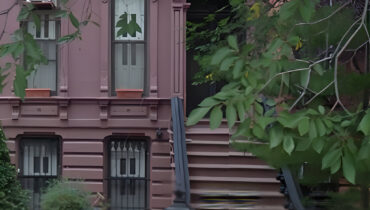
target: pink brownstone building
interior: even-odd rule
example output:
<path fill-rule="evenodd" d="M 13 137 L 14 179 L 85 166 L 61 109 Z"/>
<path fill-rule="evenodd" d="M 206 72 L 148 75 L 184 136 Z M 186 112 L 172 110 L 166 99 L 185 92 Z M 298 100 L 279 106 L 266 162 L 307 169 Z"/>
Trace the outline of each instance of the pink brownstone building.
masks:
<path fill-rule="evenodd" d="M 31 20 L 20 25 L 16 19 L 22 0 L 9 14 L 4 37 L 1 41 L 6 44 L 10 39 L 10 33 L 20 27 L 24 27 L 37 40 L 49 62 L 28 77 L 28 88 L 31 94 L 40 89 L 46 90 L 48 97 L 35 95 L 22 100 L 14 95 L 12 84 L 13 73 L 8 77 L 7 84 L 0 97 L 0 116 L 1 124 L 6 135 L 12 162 L 20 170 L 18 175 L 23 186 L 32 191 L 32 209 L 39 209 L 40 190 L 45 184 L 46 180 L 62 177 L 71 179 L 82 180 L 83 188 L 91 192 L 102 194 L 109 202 L 111 209 L 164 209 L 173 203 L 175 172 L 170 98 L 177 97 L 186 100 L 186 79 L 185 25 L 187 17 L 187 8 L 191 5 L 184 0 L 91 0 L 92 18 L 100 27 L 90 24 L 82 28 L 82 40 L 76 40 L 67 44 L 59 45 L 56 40 L 61 36 L 74 32 L 73 24 L 64 19 L 54 19 L 53 14 L 58 8 L 58 0 L 51 0 L 53 6 L 40 9 L 41 27 L 39 31 Z M 251 155 L 234 151 L 229 146 L 229 132 L 226 126 L 210 131 L 206 119 L 197 126 L 186 129 L 187 154 L 190 183 L 191 202 L 194 208 L 206 208 L 201 202 L 205 194 L 220 191 L 231 193 L 249 192 L 256 201 L 252 205 L 262 209 L 281 209 L 282 196 L 278 191 L 279 183 L 275 179 L 275 171 Z M 126 13 L 128 21 L 135 20 L 143 31 L 132 36 L 125 34 L 117 36 L 118 30 L 115 26 L 119 17 Z M 70 0 L 69 4 L 76 17 L 81 17 L 85 1 L 77 0 Z M 117 96 L 117 89 L 142 90 L 138 98 L 128 98 Z M 16 0 L 1 0 L 0 8 L 8 8 Z M 0 27 L 4 27 L 5 19 L 0 16 Z"/>

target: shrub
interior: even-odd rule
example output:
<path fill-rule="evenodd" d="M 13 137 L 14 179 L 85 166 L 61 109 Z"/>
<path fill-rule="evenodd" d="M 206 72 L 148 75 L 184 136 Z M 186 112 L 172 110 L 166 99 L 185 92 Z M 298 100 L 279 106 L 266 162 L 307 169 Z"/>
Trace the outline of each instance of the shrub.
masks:
<path fill-rule="evenodd" d="M 83 191 L 75 187 L 74 187 L 72 183 L 65 180 L 55 180 L 49 184 L 41 198 L 41 209 L 46 210 L 85 210 L 92 209 L 88 198 L 89 193 Z"/>
<path fill-rule="evenodd" d="M 27 205 L 29 200 L 28 193 L 22 189 L 19 182 L 16 177 L 16 171 L 14 166 L 10 163 L 10 159 L 8 150 L 4 139 L 5 139 L 3 132 L 0 129 L 0 209 L 15 210 L 20 210 L 27 209 Z"/>

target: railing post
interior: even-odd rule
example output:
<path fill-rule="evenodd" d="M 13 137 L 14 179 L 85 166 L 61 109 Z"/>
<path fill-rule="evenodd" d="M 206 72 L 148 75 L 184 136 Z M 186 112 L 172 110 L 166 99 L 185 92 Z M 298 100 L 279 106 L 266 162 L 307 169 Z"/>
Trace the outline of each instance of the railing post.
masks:
<path fill-rule="evenodd" d="M 166 210 L 187 210 L 191 209 L 189 205 L 190 201 L 190 189 L 188 168 L 188 164 L 186 148 L 185 138 L 184 117 L 182 100 L 176 97 L 171 98 L 172 122 L 173 131 L 174 149 L 175 168 L 176 182 L 176 186 L 175 193 L 176 197 L 173 203 L 170 207 L 166 208 Z"/>

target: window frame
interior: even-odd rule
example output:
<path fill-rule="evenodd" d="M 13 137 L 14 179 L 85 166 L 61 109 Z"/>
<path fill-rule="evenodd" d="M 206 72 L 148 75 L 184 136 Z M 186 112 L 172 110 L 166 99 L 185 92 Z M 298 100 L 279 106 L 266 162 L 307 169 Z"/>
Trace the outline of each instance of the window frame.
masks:
<path fill-rule="evenodd" d="M 52 18 L 53 14 L 56 11 L 60 11 L 57 9 L 52 9 L 48 10 L 39 10 L 35 11 L 36 14 L 40 16 L 41 23 L 43 21 L 42 16 L 49 15 L 49 21 L 55 21 L 55 37 L 56 49 L 55 72 L 56 75 L 55 80 L 55 90 L 50 90 L 50 95 L 53 96 L 58 96 L 59 90 L 59 81 L 60 57 L 61 53 L 60 52 L 60 48 L 58 42 L 58 40 L 61 36 L 61 18 Z M 21 22 L 21 26 L 25 31 L 29 33 L 28 30 L 28 23 L 33 21 L 29 18 L 28 20 Z M 42 41 L 51 41 L 49 40 L 38 39 L 34 37 L 35 42 Z M 29 87 L 28 80 L 30 76 L 30 74 L 27 78 L 27 88 L 32 88 L 34 87 Z M 25 67 L 25 62 L 22 58 L 22 62 Z M 37 43 L 39 47 L 41 46 Z"/>
<path fill-rule="evenodd" d="M 145 203 L 143 208 L 139 207 L 131 207 L 137 209 L 149 209 L 150 191 L 150 142 L 148 138 L 144 137 L 113 136 L 109 136 L 111 137 L 106 138 L 106 144 L 105 148 L 107 156 L 106 162 L 107 166 L 105 170 L 107 170 L 106 174 L 107 186 L 107 192 L 108 198 L 112 203 L 112 189 L 111 185 L 112 185 L 111 181 L 124 180 L 120 184 L 120 186 L 124 185 L 126 190 L 124 191 L 127 192 L 133 187 L 125 186 L 128 181 L 143 180 L 145 181 L 145 189 L 144 193 L 145 197 L 143 200 Z M 145 168 L 144 177 L 140 177 L 140 171 L 138 172 L 135 168 L 136 172 L 135 176 L 130 175 L 130 165 L 127 165 L 127 162 L 129 162 L 130 158 L 126 159 L 126 174 L 120 174 L 120 169 L 116 168 L 116 176 L 111 176 L 112 168 L 111 166 L 112 162 L 112 152 L 111 147 L 114 142 L 140 142 L 144 144 L 146 148 L 144 150 L 144 161 L 145 163 L 144 170 Z M 116 166 L 121 167 L 120 160 L 122 159 L 116 157 L 114 161 L 119 160 L 119 164 L 115 164 Z M 121 194 L 117 196 L 127 195 L 128 196 L 132 194 Z M 127 205 L 127 209 L 132 208 Z M 121 208 L 125 209 L 123 204 Z M 126 157 L 130 157 L 129 153 Z M 125 199 L 121 199 L 123 200 L 119 202 L 121 203 Z M 128 201 L 128 197 L 126 198 Z M 139 165 L 140 168 L 140 162 Z"/>
<path fill-rule="evenodd" d="M 30 190 L 31 192 L 30 194 L 32 199 L 30 200 L 29 205 L 34 209 L 39 209 L 41 201 L 40 199 L 41 191 L 43 184 L 40 187 L 36 193 L 34 186 L 36 181 L 39 185 L 41 179 L 41 183 L 47 182 L 48 180 L 59 179 L 62 175 L 62 150 L 61 152 L 62 144 L 62 140 L 59 136 L 31 135 L 23 135 L 17 138 L 18 146 L 18 169 L 21 171 L 18 171 L 17 179 L 21 182 L 22 188 Z M 25 152 L 24 150 L 25 142 L 31 142 L 33 141 L 38 141 L 38 142 L 42 141 L 48 143 L 52 141 L 57 147 L 56 150 L 56 175 L 42 175 L 40 172 L 38 175 L 32 174 L 34 175 L 24 175 L 24 164 L 25 166 L 24 159 Z M 33 182 L 32 183 L 33 190 L 28 188 L 30 187 L 29 182 Z M 34 197 L 33 198 L 34 194 L 38 194 L 38 199 Z M 50 161 L 52 166 L 52 160 L 50 160 Z M 51 167 L 48 169 L 52 171 Z M 40 169 L 41 171 L 41 164 Z"/>
<path fill-rule="evenodd" d="M 109 86 L 110 92 L 110 96 L 117 96 L 115 84 L 115 55 L 116 57 L 115 49 L 115 45 L 122 43 L 122 44 L 126 43 L 130 44 L 133 43 L 144 44 L 144 64 L 143 93 L 143 97 L 148 96 L 148 89 L 150 85 L 148 84 L 149 80 L 148 78 L 149 74 L 148 63 L 149 56 L 148 51 L 148 37 L 149 39 L 148 32 L 149 10 L 149 4 L 148 0 L 144 0 L 144 12 L 145 16 L 144 21 L 144 40 L 115 40 L 116 33 L 115 28 L 115 4 L 116 0 L 111 0 L 109 6 L 110 6 L 109 10 L 110 16 L 110 40 L 109 44 L 110 48 L 110 69 L 109 73 L 110 77 L 110 82 Z"/>

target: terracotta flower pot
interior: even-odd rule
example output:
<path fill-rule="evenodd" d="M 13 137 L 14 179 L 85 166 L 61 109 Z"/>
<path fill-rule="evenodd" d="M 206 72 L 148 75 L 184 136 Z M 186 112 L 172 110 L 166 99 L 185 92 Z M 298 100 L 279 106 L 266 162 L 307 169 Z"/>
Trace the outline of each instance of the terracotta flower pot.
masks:
<path fill-rule="evenodd" d="M 142 98 L 143 90 L 144 89 L 116 89 L 117 97 L 120 98 Z"/>
<path fill-rule="evenodd" d="M 51 89 L 49 88 L 27 88 L 26 90 L 25 88 L 26 96 L 27 97 L 50 97 L 50 93 Z"/>

